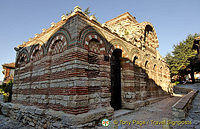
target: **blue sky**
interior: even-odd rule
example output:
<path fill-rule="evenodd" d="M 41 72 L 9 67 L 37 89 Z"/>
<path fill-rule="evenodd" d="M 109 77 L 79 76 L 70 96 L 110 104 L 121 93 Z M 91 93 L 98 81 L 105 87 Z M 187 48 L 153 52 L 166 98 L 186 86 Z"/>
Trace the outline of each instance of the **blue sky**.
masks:
<path fill-rule="evenodd" d="M 159 50 L 162 56 L 164 56 L 172 50 L 173 45 L 185 39 L 189 34 L 200 33 L 200 0 L 122 0 L 109 0 L 45 0 L 2 0 L 0 3 L 0 47 L 1 45 L 0 54 L 0 65 L 6 63 L 15 62 L 15 54 L 14 47 L 18 46 L 24 41 L 28 41 L 28 39 L 34 37 L 34 33 L 41 33 L 42 28 L 49 28 L 51 22 L 57 22 L 61 19 L 60 16 L 64 13 L 73 9 L 76 5 L 80 6 L 83 10 L 90 6 L 91 12 L 96 14 L 100 23 L 103 23 L 125 12 L 129 12 L 131 15 L 135 16 L 138 22 L 148 21 L 153 24 L 157 33 L 160 46 L 158 50 Z M 0 74 L 0 80 L 2 80 L 3 76 L 2 72 Z M 3 67 L 0 67 L 1 72 Z"/>

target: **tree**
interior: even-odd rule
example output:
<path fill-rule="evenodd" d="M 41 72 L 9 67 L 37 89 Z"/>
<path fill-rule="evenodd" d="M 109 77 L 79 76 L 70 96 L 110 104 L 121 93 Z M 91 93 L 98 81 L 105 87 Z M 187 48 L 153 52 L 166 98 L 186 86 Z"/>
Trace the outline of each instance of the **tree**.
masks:
<path fill-rule="evenodd" d="M 194 33 L 196 34 L 192 35 L 191 34 L 187 36 L 186 40 L 183 41 L 178 43 L 177 45 L 174 45 L 173 50 L 172 52 L 167 54 L 165 58 L 166 61 L 169 66 L 170 72 L 170 76 L 173 77 L 174 75 L 183 76 L 184 76 L 182 72 L 179 72 L 184 70 L 186 69 L 189 64 L 190 66 L 190 59 L 196 56 L 196 51 L 192 50 L 192 48 L 195 37 L 200 36 L 200 34 L 198 34 Z"/>

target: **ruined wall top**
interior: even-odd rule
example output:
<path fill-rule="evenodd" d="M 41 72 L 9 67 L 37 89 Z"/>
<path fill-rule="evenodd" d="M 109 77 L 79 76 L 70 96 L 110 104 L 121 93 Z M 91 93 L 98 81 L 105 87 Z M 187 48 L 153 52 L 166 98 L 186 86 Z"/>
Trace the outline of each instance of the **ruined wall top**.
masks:
<path fill-rule="evenodd" d="M 117 17 L 110 20 L 103 24 L 99 23 L 95 17 L 96 16 L 89 16 L 87 15 L 83 12 L 82 11 L 80 7 L 76 6 L 74 9 L 74 12 L 73 12 L 67 16 L 66 15 L 62 15 L 61 17 L 61 21 L 57 23 L 52 22 L 50 28 L 46 29 L 42 29 L 42 33 L 38 34 L 37 35 L 36 33 L 34 38 L 29 38 L 29 41 L 25 42 L 24 41 L 22 45 L 20 45 L 15 49 L 17 50 L 20 48 L 26 47 L 37 44 L 40 44 L 40 46 L 48 41 L 49 38 L 57 31 L 72 17 L 76 15 L 79 15 L 92 22 L 96 22 L 98 26 L 99 26 L 107 30 L 110 30 L 110 32 L 120 37 L 134 45 L 140 48 L 144 49 L 147 47 L 151 47 L 149 48 L 155 49 L 159 46 L 157 36 L 153 26 L 151 23 L 147 22 L 138 23 L 135 18 L 127 12 Z"/>
<path fill-rule="evenodd" d="M 134 17 L 127 12 L 115 18 L 110 20 L 105 23 L 110 30 L 114 33 L 117 33 L 120 37 L 124 37 L 127 41 L 131 41 L 130 42 L 138 47 L 142 47 L 143 48 L 149 46 L 147 47 L 151 47 L 155 49 L 159 47 L 157 36 L 153 26 L 151 23 L 147 22 L 138 23 Z"/>

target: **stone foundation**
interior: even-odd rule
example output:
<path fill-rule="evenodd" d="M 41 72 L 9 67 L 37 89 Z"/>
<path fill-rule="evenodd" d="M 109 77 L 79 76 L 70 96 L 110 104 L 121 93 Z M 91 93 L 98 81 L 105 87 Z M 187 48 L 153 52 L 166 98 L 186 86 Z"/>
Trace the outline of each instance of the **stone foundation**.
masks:
<path fill-rule="evenodd" d="M 24 126 L 28 125 L 34 127 L 38 129 L 49 128 L 90 128 L 94 127 L 100 123 L 102 119 L 106 118 L 109 119 L 113 119 L 113 115 L 114 111 L 113 108 L 101 108 L 90 111 L 86 113 L 84 113 L 77 115 L 69 114 L 62 111 L 57 111 L 50 109 L 42 109 L 35 106 L 25 106 L 21 104 L 7 103 L 0 102 L 0 113 L 5 116 L 6 116 L 23 123 Z M 156 102 L 166 98 L 167 96 L 163 96 L 161 97 L 155 98 L 151 98 L 144 101 L 135 101 L 137 102 L 131 104 L 127 104 L 124 109 L 137 109 L 140 107 L 142 107 Z"/>
<path fill-rule="evenodd" d="M 93 127 L 103 118 L 110 118 L 113 114 L 113 110 L 112 108 L 104 109 L 102 108 L 96 109 L 80 115 L 74 115 L 65 113 L 61 111 L 57 111 L 50 109 L 41 109 L 35 106 L 24 106 L 20 104 L 6 103 L 2 103 L 1 101 L 0 106 L 1 110 L 1 114 L 16 120 L 23 123 L 25 125 L 29 125 L 38 129 L 47 128 L 64 128 L 81 127 L 79 128 L 88 127 Z"/>

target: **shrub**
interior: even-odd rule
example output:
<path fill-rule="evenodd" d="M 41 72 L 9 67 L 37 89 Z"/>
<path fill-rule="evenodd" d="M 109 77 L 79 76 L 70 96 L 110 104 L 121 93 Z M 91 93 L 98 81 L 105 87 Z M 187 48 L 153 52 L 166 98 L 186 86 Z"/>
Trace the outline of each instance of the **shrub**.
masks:
<path fill-rule="evenodd" d="M 177 85 L 181 82 L 177 81 L 176 80 L 175 85 Z"/>
<path fill-rule="evenodd" d="M 9 81 L 6 85 L 5 83 L 1 86 L 0 93 L 1 94 L 5 95 L 4 96 L 4 102 L 11 102 L 12 96 L 12 91 L 13 81 Z"/>

